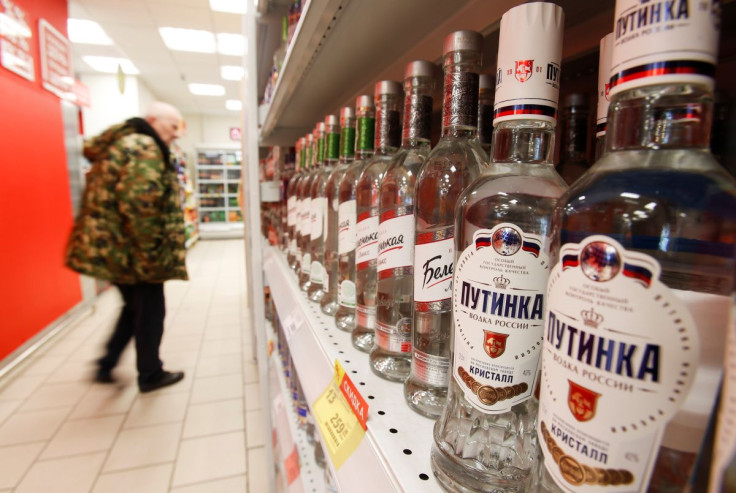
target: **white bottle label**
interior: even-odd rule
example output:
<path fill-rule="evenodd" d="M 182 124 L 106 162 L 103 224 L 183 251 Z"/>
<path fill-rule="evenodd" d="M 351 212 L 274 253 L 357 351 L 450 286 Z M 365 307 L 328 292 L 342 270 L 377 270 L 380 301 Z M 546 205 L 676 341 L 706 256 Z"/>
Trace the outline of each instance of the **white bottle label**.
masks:
<path fill-rule="evenodd" d="M 539 433 L 547 470 L 561 488 L 569 492 L 588 491 L 595 475 L 598 483 L 611 486 L 607 491 L 645 491 L 652 477 L 660 446 L 697 454 L 720 382 L 723 357 L 724 321 L 728 319 L 731 301 L 729 297 L 670 289 L 660 281 L 660 264 L 649 255 L 624 249 L 618 242 L 606 236 L 594 235 L 577 244 L 566 244 L 561 248 L 559 261 L 550 274 L 544 332 L 543 369 L 540 392 Z"/>
<path fill-rule="evenodd" d="M 378 250 L 377 271 L 381 277 L 380 273 L 387 270 L 386 274 L 390 274 L 390 269 L 405 267 L 413 267 L 415 227 L 415 219 L 413 213 L 408 214 L 396 217 L 391 217 L 392 214 L 384 214 L 378 228 Z"/>
<path fill-rule="evenodd" d="M 349 280 L 344 280 L 338 284 L 338 303 L 342 306 L 349 308 L 355 308 L 356 304 L 356 300 L 355 283 Z"/>
<path fill-rule="evenodd" d="M 375 342 L 377 346 L 387 351 L 398 353 L 410 353 L 412 348 L 411 337 L 412 319 L 407 317 L 399 320 L 395 327 L 376 321 L 375 324 Z"/>
<path fill-rule="evenodd" d="M 304 236 L 309 236 L 311 233 L 311 198 L 305 198 L 302 202 L 302 213 L 301 218 L 302 234 Z"/>
<path fill-rule="evenodd" d="M 493 414 L 506 412 L 516 405 L 532 397 L 537 377 L 542 345 L 543 333 L 544 300 L 549 270 L 549 261 L 543 237 L 526 233 L 514 224 L 502 223 L 490 230 L 482 229 L 475 232 L 472 243 L 458 257 L 453 284 L 453 300 L 454 344 L 453 376 L 471 405 L 480 411 Z"/>
<path fill-rule="evenodd" d="M 287 226 L 291 227 L 296 224 L 296 220 L 297 200 L 295 196 L 293 196 L 287 199 Z"/>
<path fill-rule="evenodd" d="M 289 251 L 291 255 L 296 255 L 297 253 L 297 243 L 295 238 L 291 238 L 289 244 Z"/>
<path fill-rule="evenodd" d="M 415 348 L 412 355 L 411 368 L 412 375 L 420 381 L 433 386 L 444 387 L 448 386 L 449 376 L 450 359 L 446 357 L 431 355 L 418 350 Z"/>
<path fill-rule="evenodd" d="M 696 2 L 685 0 L 643 2 L 639 0 L 617 0 L 615 11 L 614 37 L 610 76 L 610 96 L 637 87 L 658 84 L 703 84 L 712 89 L 720 24 L 720 2 Z"/>
<path fill-rule="evenodd" d="M 356 271 L 366 267 L 368 262 L 377 258 L 378 252 L 378 232 L 379 220 L 378 216 L 370 216 L 358 222 L 356 228 L 357 235 L 356 244 Z"/>
<path fill-rule="evenodd" d="M 310 269 L 310 282 L 317 284 L 322 284 L 323 280 L 323 267 L 321 263 L 317 261 L 312 261 Z"/>
<path fill-rule="evenodd" d="M 329 274 L 326 268 L 322 268 L 323 274 L 323 278 L 322 283 L 323 287 L 323 291 L 325 294 L 329 293 Z"/>
<path fill-rule="evenodd" d="M 311 199 L 310 214 L 311 229 L 310 230 L 310 240 L 314 240 L 318 239 L 323 235 L 324 215 L 326 208 L 326 198 L 319 197 Z"/>
<path fill-rule="evenodd" d="M 728 491 L 723 483 L 728 471 L 732 476 L 736 466 L 736 328 L 733 323 L 734 319 L 732 315 L 728 336 L 727 349 L 725 360 L 726 371 L 721 398 L 720 411 L 715 440 L 715 452 L 713 458 L 709 493 L 720 493 Z"/>
<path fill-rule="evenodd" d="M 302 273 L 306 276 L 310 276 L 311 260 L 311 254 L 307 252 L 308 253 L 304 253 L 301 264 L 301 269 Z"/>
<path fill-rule="evenodd" d="M 450 299 L 452 295 L 452 287 L 454 256 L 455 252 L 454 245 L 454 236 L 436 241 L 423 241 L 423 235 L 417 238 L 414 255 L 414 295 L 415 309 L 421 309 L 423 303 L 431 303 Z"/>
<path fill-rule="evenodd" d="M 338 209 L 338 254 L 343 255 L 355 250 L 356 240 L 356 200 L 350 200 L 339 204 Z"/>
<path fill-rule="evenodd" d="M 598 84 L 597 110 L 596 131 L 596 136 L 599 137 L 606 134 L 607 120 L 607 115 L 610 102 L 609 86 L 611 61 L 613 40 L 613 33 L 610 33 L 600 40 Z"/>

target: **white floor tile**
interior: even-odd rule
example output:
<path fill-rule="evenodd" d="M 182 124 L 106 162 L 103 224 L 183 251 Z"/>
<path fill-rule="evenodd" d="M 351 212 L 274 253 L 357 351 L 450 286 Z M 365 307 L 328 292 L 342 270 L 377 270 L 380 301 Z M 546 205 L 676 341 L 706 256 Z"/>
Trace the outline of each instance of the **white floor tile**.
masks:
<path fill-rule="evenodd" d="M 55 370 L 66 361 L 67 356 L 59 355 L 54 356 L 52 355 L 42 355 L 29 363 L 22 371 L 23 376 L 43 375 L 47 375 Z"/>
<path fill-rule="evenodd" d="M 265 447 L 260 447 L 256 448 L 248 448 L 247 452 L 248 464 L 248 491 L 252 493 L 268 491 L 268 475 L 273 468 L 273 462 L 267 460 Z"/>
<path fill-rule="evenodd" d="M 248 448 L 264 446 L 266 437 L 264 420 L 261 409 L 256 411 L 252 411 L 246 412 L 246 422 L 247 444 Z"/>
<path fill-rule="evenodd" d="M 70 383 L 63 383 L 45 384 L 38 388 L 24 403 L 19 410 L 24 411 L 47 409 L 59 407 L 73 407 L 81 400 L 84 395 L 91 387 L 91 383 L 83 382 L 72 382 Z"/>
<path fill-rule="evenodd" d="M 243 380 L 241 374 L 231 374 L 219 376 L 202 378 L 195 379 L 191 396 L 191 404 L 222 400 L 240 398 L 243 394 Z"/>
<path fill-rule="evenodd" d="M 243 368 L 242 355 L 235 354 L 216 356 L 200 358 L 196 368 L 195 377 L 199 378 L 232 374 L 240 374 Z"/>
<path fill-rule="evenodd" d="M 244 368 L 243 366 L 244 383 L 248 384 L 253 383 L 259 382 L 258 366 L 256 362 L 248 359 L 248 355 L 244 355 Z"/>
<path fill-rule="evenodd" d="M 24 399 L 30 395 L 39 387 L 43 384 L 47 377 L 46 375 L 33 375 L 29 376 L 21 376 L 17 377 L 2 388 L 0 388 L 0 401 Z"/>
<path fill-rule="evenodd" d="M 155 392 L 150 394 L 144 394 L 135 401 L 129 413 L 124 425 L 125 429 L 159 424 L 174 423 L 183 421 L 186 413 L 189 397 L 188 393 L 156 394 Z"/>
<path fill-rule="evenodd" d="M 245 474 L 230 478 L 204 482 L 189 486 L 185 486 L 171 489 L 171 493 L 242 493 L 247 491 L 247 482 Z M 267 489 L 262 490 L 250 490 L 250 493 L 266 493 Z"/>
<path fill-rule="evenodd" d="M 58 408 L 48 410 L 23 412 L 14 414 L 7 419 L 0 428 L 0 446 L 49 440 L 59 428 L 69 413 L 71 408 Z"/>
<path fill-rule="evenodd" d="M 93 385 L 91 389 L 87 392 L 74 409 L 70 417 L 72 419 L 94 417 L 126 413 L 129 411 L 134 401 L 139 394 L 136 384 L 127 383 L 129 384 L 97 385 Z"/>
<path fill-rule="evenodd" d="M 181 423 L 162 425 L 123 430 L 119 435 L 109 454 L 103 470 L 105 472 L 170 462 L 175 460 L 180 439 L 181 431 Z"/>
<path fill-rule="evenodd" d="M 106 451 L 111 447 L 121 427 L 123 415 L 83 419 L 69 421 L 63 424 L 41 455 L 41 459 L 57 458 L 95 452 Z"/>
<path fill-rule="evenodd" d="M 30 469 L 16 489 L 14 493 L 39 493 L 43 492 L 66 493 L 88 493 L 92 487 L 104 459 L 105 453 L 100 453 L 60 459 L 36 462 Z"/>
<path fill-rule="evenodd" d="M 228 339 L 206 340 L 202 342 L 201 355 L 203 357 L 218 356 L 230 354 L 241 354 L 242 349 L 240 347 L 242 343 L 241 339 L 239 338 Z"/>
<path fill-rule="evenodd" d="M 173 463 L 150 467 L 146 467 L 125 471 L 101 474 L 96 483 L 92 493 L 167 493 L 169 490 L 169 485 L 173 468 Z"/>
<path fill-rule="evenodd" d="M 19 483 L 23 476 L 40 453 L 44 446 L 44 443 L 31 443 L 33 444 L 18 445 L 6 447 L 0 447 L 0 488 L 13 488 Z"/>
<path fill-rule="evenodd" d="M 247 384 L 244 386 L 245 398 L 245 408 L 247 411 L 258 410 L 262 408 L 261 397 L 261 388 L 259 383 L 255 383 L 253 384 Z"/>
<path fill-rule="evenodd" d="M 238 432 L 193 439 L 182 441 L 176 463 L 172 485 L 179 486 L 246 473 L 245 433 Z"/>
<path fill-rule="evenodd" d="M 184 425 L 183 436 L 184 439 L 235 431 L 244 430 L 244 418 L 243 403 L 242 399 L 229 400 L 193 405 L 189 407 Z"/>
<path fill-rule="evenodd" d="M 1 424 L 18 409 L 23 402 L 21 399 L 16 400 L 0 401 L 0 424 Z"/>

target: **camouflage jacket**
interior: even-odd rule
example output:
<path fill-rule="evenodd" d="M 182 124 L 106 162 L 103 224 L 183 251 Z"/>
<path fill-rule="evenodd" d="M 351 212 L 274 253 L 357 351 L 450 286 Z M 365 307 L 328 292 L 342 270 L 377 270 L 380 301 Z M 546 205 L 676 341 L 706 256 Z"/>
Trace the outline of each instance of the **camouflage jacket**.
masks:
<path fill-rule="evenodd" d="M 176 170 L 168 160 L 168 151 L 158 139 L 139 131 L 141 126 L 156 134 L 142 119 L 132 119 L 125 123 L 114 126 L 85 144 L 84 155 L 93 165 L 88 174 L 81 208 L 67 246 L 66 263 L 73 270 L 97 278 L 121 284 L 130 284 L 140 282 L 161 282 L 172 279 L 187 279 L 184 222 Z"/>

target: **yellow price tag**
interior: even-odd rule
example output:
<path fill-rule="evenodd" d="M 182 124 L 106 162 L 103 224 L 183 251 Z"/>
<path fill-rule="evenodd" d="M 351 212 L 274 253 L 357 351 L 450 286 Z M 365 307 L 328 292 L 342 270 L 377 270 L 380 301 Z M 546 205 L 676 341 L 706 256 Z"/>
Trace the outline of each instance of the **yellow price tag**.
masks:
<path fill-rule="evenodd" d="M 335 378 L 330 381 L 326 389 L 314 402 L 312 408 L 316 423 L 319 428 L 327 451 L 331 458 L 334 467 L 337 471 L 347 459 L 357 448 L 364 436 L 365 432 L 353 410 L 338 387 L 346 375 L 340 364 L 336 360 L 335 373 Z"/>

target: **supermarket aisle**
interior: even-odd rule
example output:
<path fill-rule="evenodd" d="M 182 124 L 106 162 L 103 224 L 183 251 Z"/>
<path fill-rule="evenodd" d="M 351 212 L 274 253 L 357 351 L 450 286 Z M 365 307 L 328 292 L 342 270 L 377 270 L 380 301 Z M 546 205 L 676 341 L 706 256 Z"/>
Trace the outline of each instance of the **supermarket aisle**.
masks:
<path fill-rule="evenodd" d="M 252 331 L 246 324 L 244 302 L 246 293 L 245 266 L 242 240 L 199 242 L 187 257 L 191 282 L 166 282 L 167 309 L 166 326 L 161 354 L 167 369 L 187 371 L 185 381 L 149 394 L 140 394 L 135 383 L 134 351 L 130 346 L 114 374 L 121 382 L 113 385 L 91 384 L 92 365 L 119 312 L 120 302 L 116 290 L 108 290 L 98 301 L 94 314 L 63 333 L 10 380 L 0 382 L 0 493 L 130 493 L 224 493 L 249 491 L 256 493 L 267 492 L 266 461 L 257 368 L 252 356 Z"/>

